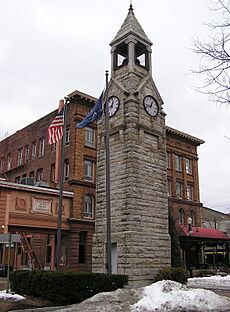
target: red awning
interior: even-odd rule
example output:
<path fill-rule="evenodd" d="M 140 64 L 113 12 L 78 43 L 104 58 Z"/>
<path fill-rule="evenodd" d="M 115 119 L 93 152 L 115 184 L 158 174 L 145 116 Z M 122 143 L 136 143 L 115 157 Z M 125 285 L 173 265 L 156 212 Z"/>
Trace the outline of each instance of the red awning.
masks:
<path fill-rule="evenodd" d="M 219 230 L 211 228 L 192 227 L 192 232 L 191 237 L 203 238 L 218 239 L 226 240 L 230 240 L 230 239 L 227 235 L 227 234 Z M 179 236 L 188 236 L 188 227 L 186 226 L 180 226 L 181 234 L 183 234 Z"/>

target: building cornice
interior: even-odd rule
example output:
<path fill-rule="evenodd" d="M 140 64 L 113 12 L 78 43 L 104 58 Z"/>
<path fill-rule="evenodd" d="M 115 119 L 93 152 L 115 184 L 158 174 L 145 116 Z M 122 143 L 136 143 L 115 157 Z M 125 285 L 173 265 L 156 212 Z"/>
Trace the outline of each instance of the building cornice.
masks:
<path fill-rule="evenodd" d="M 84 93 L 77 90 L 75 90 L 75 91 L 69 94 L 68 95 L 69 98 L 72 99 L 76 97 L 79 97 L 81 99 L 92 102 L 96 102 L 97 98 L 94 97 Z"/>
<path fill-rule="evenodd" d="M 36 193 L 40 193 L 45 194 L 59 196 L 59 190 L 57 189 L 52 189 L 44 187 L 33 186 L 20 184 L 6 181 L 1 181 L 0 179 L 0 188 L 12 189 L 22 191 L 28 191 Z M 73 192 L 63 191 L 63 196 L 72 198 L 73 196 Z"/>
<path fill-rule="evenodd" d="M 178 136 L 185 139 L 190 141 L 191 142 L 198 144 L 196 145 L 200 145 L 204 143 L 205 143 L 205 141 L 190 135 L 181 131 L 175 129 L 168 126 L 166 126 L 166 134 L 172 134 L 176 136 Z"/>

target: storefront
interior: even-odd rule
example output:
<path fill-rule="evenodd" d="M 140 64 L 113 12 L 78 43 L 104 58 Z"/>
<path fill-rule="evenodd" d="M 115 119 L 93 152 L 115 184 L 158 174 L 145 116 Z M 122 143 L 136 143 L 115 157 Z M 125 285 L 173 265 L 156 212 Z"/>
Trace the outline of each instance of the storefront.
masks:
<path fill-rule="evenodd" d="M 180 245 L 182 250 L 182 255 L 184 263 L 190 271 L 196 269 L 225 269 L 230 268 L 230 252 L 229 254 L 230 239 L 227 234 L 219 230 L 210 228 L 192 227 L 190 231 L 187 226 L 181 226 L 179 232 Z"/>

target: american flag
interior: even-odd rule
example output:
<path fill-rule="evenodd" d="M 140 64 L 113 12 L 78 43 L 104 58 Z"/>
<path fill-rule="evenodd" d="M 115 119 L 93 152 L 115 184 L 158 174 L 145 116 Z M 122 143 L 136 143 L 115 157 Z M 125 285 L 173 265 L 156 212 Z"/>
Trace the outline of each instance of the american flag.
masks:
<path fill-rule="evenodd" d="M 52 122 L 48 129 L 48 142 L 49 144 L 53 144 L 57 142 L 61 139 L 63 135 L 64 121 L 64 107 L 57 115 Z"/>

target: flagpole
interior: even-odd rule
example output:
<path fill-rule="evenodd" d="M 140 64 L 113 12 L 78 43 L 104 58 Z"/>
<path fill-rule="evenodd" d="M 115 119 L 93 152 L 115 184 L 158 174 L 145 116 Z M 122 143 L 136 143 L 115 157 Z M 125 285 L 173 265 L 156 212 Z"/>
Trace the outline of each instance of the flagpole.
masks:
<path fill-rule="evenodd" d="M 64 123 L 62 141 L 61 156 L 60 175 L 60 181 L 59 194 L 58 211 L 58 215 L 57 234 L 57 240 L 56 259 L 56 270 L 60 272 L 60 266 L 61 246 L 61 234 L 62 214 L 62 209 L 63 195 L 64 175 L 64 154 L 66 139 L 66 122 L 67 110 L 68 98 L 65 98 L 64 112 L 63 113 Z"/>
<path fill-rule="evenodd" d="M 107 237 L 107 243 L 106 247 L 107 255 L 107 259 L 106 263 L 107 267 L 107 273 L 110 274 L 112 273 L 111 256 L 111 214 L 110 193 L 110 163 L 109 136 L 109 117 L 108 96 L 108 71 L 106 71 L 106 104 L 105 125 L 105 143 L 106 163 L 105 169 L 106 171 L 106 217 Z"/>

